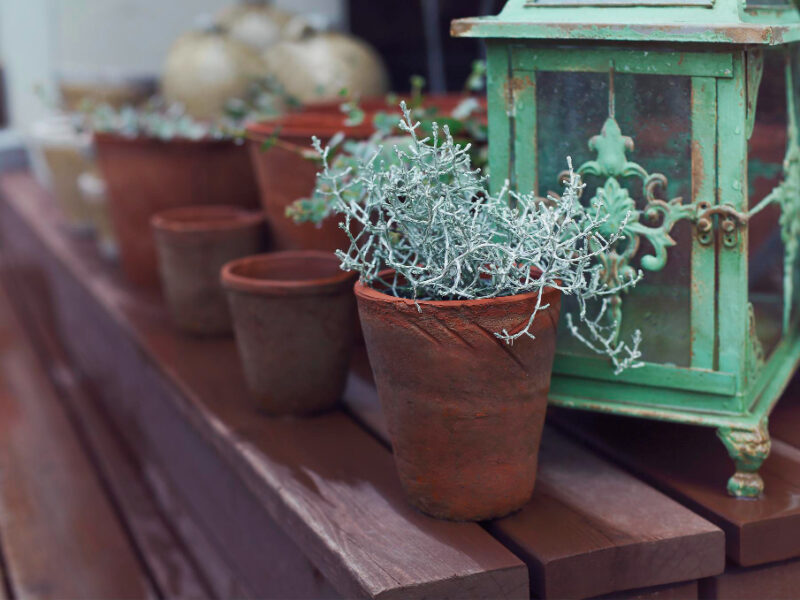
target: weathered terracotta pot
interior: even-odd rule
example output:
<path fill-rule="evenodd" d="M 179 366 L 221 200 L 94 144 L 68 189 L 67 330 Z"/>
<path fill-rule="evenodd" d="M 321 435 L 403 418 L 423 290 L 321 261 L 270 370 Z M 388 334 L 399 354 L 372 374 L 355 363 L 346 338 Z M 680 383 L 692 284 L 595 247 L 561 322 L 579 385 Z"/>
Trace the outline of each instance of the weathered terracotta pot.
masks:
<path fill-rule="evenodd" d="M 158 256 L 162 287 L 173 322 L 181 330 L 189 334 L 212 335 L 230 333 L 232 326 L 226 297 L 220 283 L 220 273 L 223 266 L 234 259 L 255 254 L 262 250 L 264 230 L 264 218 L 261 212 L 248 211 L 237 207 L 221 206 L 192 206 L 162 211 L 153 216 L 151 220 Z"/>
<path fill-rule="evenodd" d="M 227 291 L 238 345 L 249 389 L 262 410 L 271 415 L 306 415 L 332 408 L 338 403 L 345 384 L 355 329 L 356 309 L 352 287 L 357 275 L 341 271 L 338 259 L 331 254 L 318 251 L 286 251 L 244 258 L 228 263 L 222 270 L 222 283 Z"/>
<path fill-rule="evenodd" d="M 536 294 L 467 301 L 419 301 L 420 311 L 414 301 L 385 294 L 359 283 L 354 287 L 364 336 L 379 395 L 387 421 L 400 479 L 410 502 L 425 513 L 439 518 L 476 521 L 499 517 L 519 509 L 530 499 L 536 478 L 538 450 L 543 427 L 556 341 L 556 329 L 560 308 L 560 292 L 547 290 L 545 300 L 551 307 L 537 317 L 533 329 L 536 340 L 524 337 L 509 345 L 494 336 L 494 332 L 519 330 L 527 321 L 536 303 Z"/>
<path fill-rule="evenodd" d="M 158 282 L 156 255 L 149 220 L 155 213 L 169 208 L 192 205 L 227 204 L 250 208 L 258 207 L 258 192 L 245 146 L 222 140 L 174 140 L 166 142 L 150 138 L 131 138 L 110 134 L 95 134 L 98 162 L 106 183 L 112 222 L 119 245 L 121 262 L 124 274 L 131 283 L 142 286 L 156 286 Z"/>
<path fill-rule="evenodd" d="M 457 93 L 449 94 L 426 94 L 423 98 L 422 105 L 426 108 L 436 108 L 438 115 L 448 116 L 463 102 L 472 96 L 468 94 Z M 401 101 L 411 102 L 408 97 L 401 97 L 391 100 L 386 96 L 362 98 L 357 105 L 369 115 L 378 112 L 383 112 L 398 115 L 398 122 L 400 118 L 399 105 Z M 309 103 L 304 108 L 303 112 L 341 114 L 342 99 L 339 100 Z M 487 109 L 487 102 L 484 96 L 477 97 L 484 114 Z"/>
<path fill-rule="evenodd" d="M 254 124 L 248 127 L 247 133 L 251 156 L 260 189 L 262 203 L 267 214 L 273 248 L 277 250 L 303 249 L 332 251 L 350 246 L 347 237 L 339 227 L 339 217 L 329 218 L 319 226 L 310 223 L 298 224 L 286 216 L 286 208 L 298 199 L 310 196 L 314 190 L 319 163 L 302 155 L 303 152 L 312 152 L 311 137 L 316 135 L 324 145 L 338 132 L 342 132 L 350 139 L 367 139 L 373 132 L 371 122 L 354 127 L 345 127 L 345 115 L 330 112 L 320 113 L 301 112 L 287 115 L 281 118 Z M 262 149 L 263 142 L 277 135 L 278 142 L 266 150 Z"/>

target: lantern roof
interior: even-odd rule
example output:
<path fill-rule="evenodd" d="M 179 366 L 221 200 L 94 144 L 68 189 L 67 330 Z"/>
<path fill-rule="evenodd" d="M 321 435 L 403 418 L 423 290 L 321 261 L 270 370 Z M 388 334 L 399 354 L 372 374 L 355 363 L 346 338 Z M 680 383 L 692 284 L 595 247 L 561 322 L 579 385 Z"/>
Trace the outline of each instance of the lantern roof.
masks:
<path fill-rule="evenodd" d="M 777 45 L 800 41 L 800 13 L 794 0 L 509 0 L 498 16 L 459 19 L 452 23 L 452 34 L 457 37 L 516 39 L 617 41 L 656 43 L 688 42 L 693 43 Z"/>

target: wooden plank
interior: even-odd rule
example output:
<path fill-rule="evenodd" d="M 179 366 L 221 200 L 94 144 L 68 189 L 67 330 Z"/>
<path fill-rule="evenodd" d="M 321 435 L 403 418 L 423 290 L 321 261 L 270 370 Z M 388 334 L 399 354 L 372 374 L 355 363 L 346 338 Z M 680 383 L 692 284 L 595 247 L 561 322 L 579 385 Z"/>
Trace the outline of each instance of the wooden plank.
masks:
<path fill-rule="evenodd" d="M 528 564 L 531 574 L 531 591 L 536 598 L 584 598 L 631 589 L 699 579 L 724 570 L 724 535 L 719 529 L 661 493 L 567 439 L 552 428 L 546 427 L 541 450 L 536 488 L 531 502 L 516 514 L 487 524 L 487 528 Z M 378 405 L 376 392 L 360 356 L 349 379 L 345 397 L 350 409 L 388 445 L 388 432 Z"/>
<path fill-rule="evenodd" d="M 745 568 L 730 566 L 724 574 L 704 580 L 700 584 L 700 597 L 709 600 L 750 600 L 762 598 L 772 600 L 787 600 L 797 598 L 800 587 L 800 560 L 790 560 L 757 567 Z"/>
<path fill-rule="evenodd" d="M 112 495 L 124 522 L 161 595 L 170 599 L 243 596 L 244 592 L 229 583 L 229 579 L 212 587 L 194 562 L 156 503 L 133 457 L 121 443 L 118 433 L 98 407 L 88 391 L 86 383 L 78 380 L 54 334 L 56 325 L 46 303 L 46 288 L 36 285 L 35 275 L 14 273 L 6 268 L 2 275 L 14 307 L 42 363 L 48 372 L 84 445 L 90 452 L 93 463 L 102 475 L 103 482 Z"/>
<path fill-rule="evenodd" d="M 5 176 L 0 183 L 4 197 L 0 222 L 7 252 L 20 260 L 34 260 L 46 269 L 69 353 L 103 389 L 104 404 L 143 460 L 160 466 L 253 591 L 261 597 L 319 597 L 329 594 L 308 559 L 342 595 L 392 598 L 527 597 L 527 568 L 478 525 L 437 521 L 416 512 L 405 502 L 388 452 L 350 418 L 339 412 L 304 420 L 269 419 L 258 415 L 248 399 L 232 339 L 199 340 L 176 336 L 159 301 L 128 289 L 98 260 L 91 249 L 65 236 L 57 226 L 50 199 L 25 175 Z"/>
<path fill-rule="evenodd" d="M 0 527 L 4 555 L 15 598 L 142 598 L 154 596 L 154 591 L 94 472 L 34 355 L 13 317 L 5 296 L 0 295 L 0 446 L 0 472 L 3 476 L 0 492 Z"/>
<path fill-rule="evenodd" d="M 749 566 L 800 556 L 800 451 L 779 441 L 773 443 L 772 452 L 760 470 L 765 482 L 766 494 L 759 500 L 734 499 L 726 494 L 726 481 L 733 471 L 733 464 L 712 428 L 690 426 L 557 409 L 552 409 L 549 416 L 551 420 L 609 456 L 726 531 L 727 556 L 738 565 Z"/>
<path fill-rule="evenodd" d="M 661 586 L 650 588 L 630 591 L 599 597 L 594 600 L 697 600 L 699 596 L 699 585 L 697 581 Z"/>

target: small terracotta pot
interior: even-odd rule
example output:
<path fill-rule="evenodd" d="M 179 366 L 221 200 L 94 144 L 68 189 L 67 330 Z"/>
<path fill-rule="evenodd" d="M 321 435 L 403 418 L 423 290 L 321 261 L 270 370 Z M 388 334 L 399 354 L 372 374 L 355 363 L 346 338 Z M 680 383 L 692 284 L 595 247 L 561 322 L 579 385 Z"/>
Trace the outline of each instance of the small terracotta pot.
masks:
<path fill-rule="evenodd" d="M 229 204 L 249 208 L 258 207 L 258 194 L 254 176 L 246 152 L 246 147 L 227 140 L 174 140 L 166 142 L 150 138 L 130 138 L 109 134 L 95 134 L 98 163 L 106 182 L 112 222 L 119 245 L 122 268 L 127 280 L 136 285 L 153 287 L 158 284 L 157 261 L 149 221 L 154 214 L 165 209 L 190 205 Z"/>
<path fill-rule="evenodd" d="M 222 270 L 222 284 L 227 291 L 238 345 L 249 389 L 263 411 L 272 415 L 307 415 L 334 407 L 338 402 L 344 389 L 354 335 L 356 315 L 355 301 L 352 290 L 357 274 L 340 271 L 338 258 L 329 253 L 314 251 L 286 251 L 244 258 L 229 263 Z"/>
<path fill-rule="evenodd" d="M 358 282 L 355 289 L 364 336 L 379 395 L 387 421 L 400 479 L 411 503 L 429 515 L 444 519 L 477 521 L 504 516 L 522 507 L 531 497 L 536 476 L 539 444 L 545 417 L 560 307 L 560 292 L 547 289 L 544 300 L 551 307 L 538 315 L 532 331 L 537 339 L 521 338 L 510 345 L 493 335 L 501 330 L 518 331 L 528 320 L 536 303 L 536 293 L 489 299 L 462 301 L 414 301 L 384 294 Z"/>
<path fill-rule="evenodd" d="M 321 167 L 317 161 L 302 156 L 302 152 L 313 152 L 311 145 L 312 136 L 318 137 L 325 146 L 337 132 L 342 132 L 351 140 L 367 139 L 373 132 L 371 121 L 355 127 L 344 126 L 345 115 L 331 112 L 315 113 L 292 113 L 278 119 L 252 124 L 247 130 L 251 156 L 260 189 L 262 203 L 267 215 L 273 248 L 277 250 L 307 249 L 333 252 L 337 249 L 345 249 L 350 245 L 347 236 L 339 227 L 340 217 L 331 217 L 318 226 L 310 223 L 298 224 L 286 216 L 286 208 L 297 200 L 312 195 L 316 182 L 316 175 Z M 266 150 L 262 150 L 263 143 L 276 135 L 278 142 Z"/>
<path fill-rule="evenodd" d="M 229 206 L 198 206 L 173 209 L 157 213 L 151 220 L 158 256 L 162 287 L 172 319 L 177 328 L 189 334 L 210 335 L 230 333 L 232 328 L 226 297 L 220 283 L 220 271 L 225 264 L 234 259 L 258 253 L 262 248 L 264 229 L 264 218 L 262 213 Z"/>

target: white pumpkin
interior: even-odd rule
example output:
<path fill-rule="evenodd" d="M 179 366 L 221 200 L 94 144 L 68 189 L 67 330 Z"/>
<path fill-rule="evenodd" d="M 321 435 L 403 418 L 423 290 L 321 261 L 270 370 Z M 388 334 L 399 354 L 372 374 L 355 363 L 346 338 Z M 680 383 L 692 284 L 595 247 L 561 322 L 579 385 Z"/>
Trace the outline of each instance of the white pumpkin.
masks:
<path fill-rule="evenodd" d="M 364 41 L 344 33 L 326 32 L 308 34 L 299 40 L 283 41 L 266 50 L 264 54 L 267 72 L 279 82 L 288 94 L 304 103 L 336 99 L 343 88 L 351 94 L 363 97 L 379 96 L 388 92 L 388 77 L 386 67 L 377 52 Z"/>
<path fill-rule="evenodd" d="M 265 64 L 260 54 L 251 47 L 228 37 L 219 29 L 211 29 L 204 31 L 193 31 L 180 36 L 169 51 L 161 82 L 162 93 L 168 102 L 181 102 L 191 116 L 201 119 L 213 119 L 221 115 L 227 101 L 231 98 L 243 98 L 251 81 L 264 76 Z"/>
<path fill-rule="evenodd" d="M 230 37 L 248 45 L 259 51 L 263 51 L 281 40 L 299 37 L 303 29 L 293 25 L 297 17 L 273 7 L 266 0 L 245 0 L 223 10 L 217 18 L 217 22 L 227 33 Z"/>

